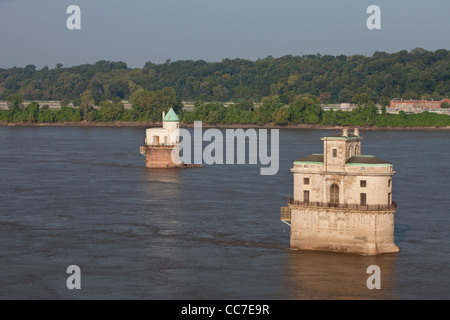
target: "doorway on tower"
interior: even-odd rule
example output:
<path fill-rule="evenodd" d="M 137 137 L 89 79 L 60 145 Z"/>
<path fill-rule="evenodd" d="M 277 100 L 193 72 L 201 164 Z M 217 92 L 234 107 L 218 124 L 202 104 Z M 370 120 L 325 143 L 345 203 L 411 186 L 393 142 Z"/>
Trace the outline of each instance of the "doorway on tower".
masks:
<path fill-rule="evenodd" d="M 367 204 L 366 197 L 366 193 L 360 193 L 360 205 L 365 205 Z"/>
<path fill-rule="evenodd" d="M 309 195 L 310 197 L 309 191 L 310 190 L 304 190 L 303 195 L 303 200 L 305 203 L 309 203 L 309 198 L 310 200 Z"/>

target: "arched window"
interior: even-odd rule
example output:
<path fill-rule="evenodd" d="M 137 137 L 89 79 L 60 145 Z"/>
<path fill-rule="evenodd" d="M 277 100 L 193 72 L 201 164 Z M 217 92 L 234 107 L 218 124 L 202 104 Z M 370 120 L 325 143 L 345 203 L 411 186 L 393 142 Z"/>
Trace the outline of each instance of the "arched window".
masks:
<path fill-rule="evenodd" d="M 159 136 L 153 136 L 153 145 L 159 145 Z"/>
<path fill-rule="evenodd" d="M 352 149 L 351 144 L 348 148 L 348 157 L 351 158 L 352 156 Z"/>
<path fill-rule="evenodd" d="M 332 184 L 330 188 L 330 203 L 333 204 L 339 204 L 339 186 L 336 184 Z"/>
<path fill-rule="evenodd" d="M 359 147 L 357 144 L 355 147 L 355 155 L 359 155 Z"/>

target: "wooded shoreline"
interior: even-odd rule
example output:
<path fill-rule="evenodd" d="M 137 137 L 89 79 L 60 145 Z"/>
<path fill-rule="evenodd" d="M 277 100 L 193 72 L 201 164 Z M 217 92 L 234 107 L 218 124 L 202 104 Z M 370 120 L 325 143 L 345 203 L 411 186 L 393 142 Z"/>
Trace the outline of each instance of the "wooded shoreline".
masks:
<path fill-rule="evenodd" d="M 278 125 L 273 123 L 261 124 L 210 124 L 202 122 L 202 128 L 239 128 L 246 129 L 250 128 L 259 129 L 311 129 L 328 130 L 357 127 L 363 130 L 431 130 L 446 131 L 450 130 L 450 126 L 443 127 L 429 126 L 422 126 L 402 127 L 398 126 L 394 127 L 368 126 L 355 126 L 351 125 L 347 126 L 334 126 L 314 124 Z M 48 123 L 24 123 L 0 122 L 0 126 L 7 127 L 140 127 L 145 128 L 158 127 L 162 126 L 162 122 L 125 122 L 121 121 L 111 122 L 92 122 L 83 121 L 79 122 L 70 122 Z M 181 127 L 190 128 L 194 127 L 194 123 L 189 123 L 185 124 L 181 123 Z"/>

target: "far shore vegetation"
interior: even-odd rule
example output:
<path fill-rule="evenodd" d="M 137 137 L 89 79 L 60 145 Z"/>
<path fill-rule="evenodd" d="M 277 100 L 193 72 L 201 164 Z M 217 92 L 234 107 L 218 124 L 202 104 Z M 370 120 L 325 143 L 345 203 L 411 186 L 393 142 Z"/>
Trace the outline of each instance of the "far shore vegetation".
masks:
<path fill-rule="evenodd" d="M 316 55 L 269 57 L 255 61 L 240 59 L 225 59 L 220 62 L 190 61 L 167 61 L 162 64 L 147 63 L 141 68 L 130 68 L 123 62 L 98 61 L 97 63 L 68 67 L 58 64 L 53 68 L 44 67 L 39 70 L 33 65 L 0 69 L 0 100 L 7 101 L 8 110 L 0 110 L 0 123 L 50 123 L 73 122 L 110 123 L 119 121 L 152 123 L 160 121 L 162 111 L 173 107 L 185 125 L 197 120 L 212 124 L 255 124 L 298 125 L 404 127 L 450 127 L 450 115 L 427 112 L 408 114 L 402 111 L 398 115 L 385 112 L 390 100 L 394 98 L 413 99 L 450 99 L 450 50 L 440 49 L 433 52 L 418 48 L 409 52 L 405 50 L 394 53 L 376 52 L 371 56 L 354 55 L 346 56 Z M 323 104 L 350 103 L 358 105 L 353 111 L 331 110 L 322 109 Z M 56 110 L 38 101 L 60 101 L 61 108 Z M 183 110 L 182 101 L 192 101 L 195 106 L 194 110 Z M 123 106 L 124 99 L 129 102 L 131 106 Z M 448 108 L 448 103 L 442 103 L 441 107 Z"/>
<path fill-rule="evenodd" d="M 385 106 L 378 108 L 373 101 L 366 100 L 364 93 L 354 111 L 330 110 L 323 110 L 318 97 L 308 94 L 298 95 L 294 101 L 288 104 L 284 104 L 278 95 L 263 98 L 261 103 L 255 106 L 252 102 L 243 100 L 238 103 L 229 105 L 219 102 L 206 102 L 198 101 L 194 103 L 194 108 L 191 112 L 183 110 L 183 105 L 171 87 L 155 91 L 150 91 L 143 89 L 137 89 L 130 98 L 131 108 L 126 108 L 119 98 L 101 101 L 98 108 L 94 107 L 94 101 L 91 96 L 83 95 L 78 104 L 70 105 L 68 99 L 61 101 L 61 108 L 55 110 L 33 101 L 25 107 L 21 96 L 17 94 L 9 96 L 7 100 L 8 110 L 0 110 L 0 123 L 49 124 L 71 122 L 109 123 L 118 122 L 141 123 L 153 123 L 161 121 L 161 113 L 172 107 L 179 116 L 182 123 L 191 124 L 195 121 L 201 121 L 208 124 L 221 125 L 255 125 L 274 124 L 279 126 L 298 125 L 343 126 L 378 127 L 450 127 L 450 115 L 433 113 L 426 111 L 420 113 L 408 114 L 401 110 L 398 115 L 387 113 Z"/>

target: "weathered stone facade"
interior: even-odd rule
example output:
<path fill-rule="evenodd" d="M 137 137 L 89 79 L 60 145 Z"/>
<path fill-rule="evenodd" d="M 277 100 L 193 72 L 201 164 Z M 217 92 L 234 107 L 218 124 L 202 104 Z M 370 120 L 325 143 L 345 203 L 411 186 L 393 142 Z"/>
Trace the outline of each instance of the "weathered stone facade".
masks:
<path fill-rule="evenodd" d="M 145 146 L 146 166 L 148 168 L 171 168 L 180 167 L 180 163 L 174 163 L 172 157 L 172 153 L 177 146 L 155 145 L 156 146 Z M 176 153 L 174 153 L 174 157 L 178 157 Z"/>
<path fill-rule="evenodd" d="M 295 160 L 292 170 L 294 177 L 294 189 L 293 196 L 288 205 L 289 217 L 282 220 L 290 220 L 291 230 L 290 246 L 295 249 L 346 252 L 372 255 L 390 252 L 399 252 L 398 248 L 394 243 L 394 213 L 397 207 L 392 200 L 392 177 L 394 173 L 392 163 L 372 156 L 361 156 L 361 138 L 357 129 L 350 135 L 345 128 L 342 133 L 322 138 L 324 142 L 324 154 L 314 154 Z"/>

